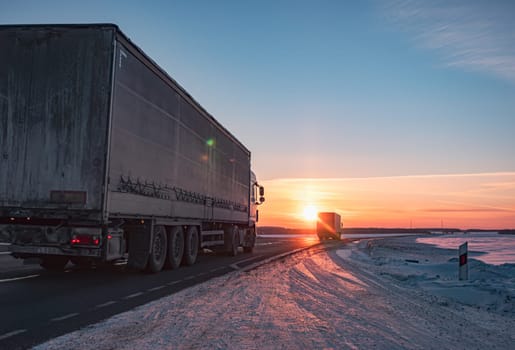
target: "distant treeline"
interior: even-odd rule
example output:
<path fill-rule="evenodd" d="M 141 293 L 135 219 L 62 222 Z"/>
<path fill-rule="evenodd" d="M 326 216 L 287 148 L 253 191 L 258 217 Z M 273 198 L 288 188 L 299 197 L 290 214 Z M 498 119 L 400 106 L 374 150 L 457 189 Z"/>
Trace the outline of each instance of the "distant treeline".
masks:
<path fill-rule="evenodd" d="M 347 234 L 351 234 L 386 233 L 430 233 L 431 229 L 417 229 L 395 228 L 343 228 L 342 233 Z M 316 234 L 316 229 L 296 229 L 281 227 L 273 227 L 267 226 L 265 227 L 258 227 L 258 234 Z M 459 229 L 449 229 L 445 232 L 452 232 L 459 231 Z M 438 231 L 442 231 L 442 229 L 438 229 Z"/>
<path fill-rule="evenodd" d="M 257 228 L 258 234 L 316 234 L 316 233 L 315 229 L 294 229 L 282 227 L 264 226 L 266 227 L 259 227 Z"/>
<path fill-rule="evenodd" d="M 515 234 L 515 229 L 493 230 L 472 229 L 464 230 L 457 228 L 372 228 L 343 228 L 342 232 L 345 234 L 369 234 L 386 233 L 384 234 L 393 233 L 413 233 L 418 234 L 441 233 L 458 233 L 481 232 L 497 232 L 500 234 Z M 258 234 L 316 234 L 315 229 L 296 229 L 281 227 L 266 226 L 264 227 L 258 227 Z"/>
<path fill-rule="evenodd" d="M 482 229 L 466 229 L 468 230 L 463 230 L 461 231 L 465 233 L 476 232 L 496 232 L 500 234 L 515 234 L 515 229 L 497 229 L 499 230 L 493 229 L 486 230 Z"/>
<path fill-rule="evenodd" d="M 425 229 L 415 228 L 417 229 L 409 228 L 411 229 L 405 228 L 344 228 L 343 231 L 344 234 L 370 234 L 375 233 L 373 234 L 382 233 L 388 234 L 395 233 L 408 233 L 427 234 L 436 231 L 454 232 L 458 229 L 431 229 L 423 228 Z"/>
<path fill-rule="evenodd" d="M 497 232 L 500 234 L 510 234 L 515 235 L 515 229 L 506 229 L 504 230 L 498 230 Z"/>

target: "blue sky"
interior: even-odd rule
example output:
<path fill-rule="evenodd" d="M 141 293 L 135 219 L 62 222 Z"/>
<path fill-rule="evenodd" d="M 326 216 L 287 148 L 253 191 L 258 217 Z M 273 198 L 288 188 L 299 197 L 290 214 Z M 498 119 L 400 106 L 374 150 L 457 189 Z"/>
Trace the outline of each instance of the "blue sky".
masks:
<path fill-rule="evenodd" d="M 265 180 L 283 178 L 334 178 L 510 172 L 515 168 L 515 1 L 391 1 L 207 1 L 0 1 L 0 23 L 84 23 L 113 22 L 172 76 L 252 151 L 254 167 L 259 177 Z"/>

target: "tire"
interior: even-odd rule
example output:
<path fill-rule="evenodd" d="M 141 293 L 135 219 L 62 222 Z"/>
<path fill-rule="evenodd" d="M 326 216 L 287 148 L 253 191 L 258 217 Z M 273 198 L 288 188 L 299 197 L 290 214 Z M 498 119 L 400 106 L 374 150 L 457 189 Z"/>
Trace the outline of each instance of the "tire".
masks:
<path fill-rule="evenodd" d="M 52 271 L 63 271 L 65 266 L 67 265 L 69 259 L 67 257 L 57 256 L 49 256 L 51 257 L 46 257 L 42 258 L 42 262 L 41 262 L 40 266 L 47 270 Z"/>
<path fill-rule="evenodd" d="M 182 261 L 183 265 L 189 266 L 193 265 L 196 261 L 198 253 L 199 239 L 199 234 L 197 226 L 188 226 L 185 237 L 184 248 L 183 260 Z"/>
<path fill-rule="evenodd" d="M 162 270 L 166 259 L 167 245 L 167 236 L 166 232 L 165 227 L 161 225 L 154 226 L 154 232 L 151 247 L 151 251 L 148 258 L 146 270 L 151 273 L 156 273 Z"/>
<path fill-rule="evenodd" d="M 184 234 L 183 230 L 181 226 L 173 226 L 168 229 L 168 247 L 167 256 L 165 264 L 165 268 L 170 269 L 177 269 L 180 265 L 183 258 L 184 252 Z"/>

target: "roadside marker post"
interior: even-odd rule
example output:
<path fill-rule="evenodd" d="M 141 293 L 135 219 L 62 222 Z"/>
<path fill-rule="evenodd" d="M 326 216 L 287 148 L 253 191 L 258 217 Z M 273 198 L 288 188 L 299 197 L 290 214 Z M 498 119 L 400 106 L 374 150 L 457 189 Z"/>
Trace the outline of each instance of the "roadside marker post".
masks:
<path fill-rule="evenodd" d="M 468 280 L 468 257 L 467 259 L 468 251 L 468 242 L 466 242 L 459 246 L 459 280 Z"/>

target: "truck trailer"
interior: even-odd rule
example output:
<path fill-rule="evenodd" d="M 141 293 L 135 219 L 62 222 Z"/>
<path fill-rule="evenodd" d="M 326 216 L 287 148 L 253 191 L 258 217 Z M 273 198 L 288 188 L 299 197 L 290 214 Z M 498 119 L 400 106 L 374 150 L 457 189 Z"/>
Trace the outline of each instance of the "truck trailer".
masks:
<path fill-rule="evenodd" d="M 319 212 L 318 215 L 317 225 L 316 226 L 317 234 L 320 240 L 331 239 L 341 240 L 342 227 L 341 216 L 334 212 Z"/>
<path fill-rule="evenodd" d="M 69 262 L 80 265 L 126 261 L 130 268 L 152 272 L 194 264 L 201 248 L 221 249 L 235 256 L 241 246 L 245 252 L 252 252 L 256 239 L 257 206 L 264 201 L 264 190 L 251 170 L 251 152 L 210 114 L 183 88 L 113 24 L 88 24 L 81 25 L 0 25 L 0 237 L 8 240 L 12 257 L 23 259 L 38 259 L 45 269 L 62 269 Z"/>

